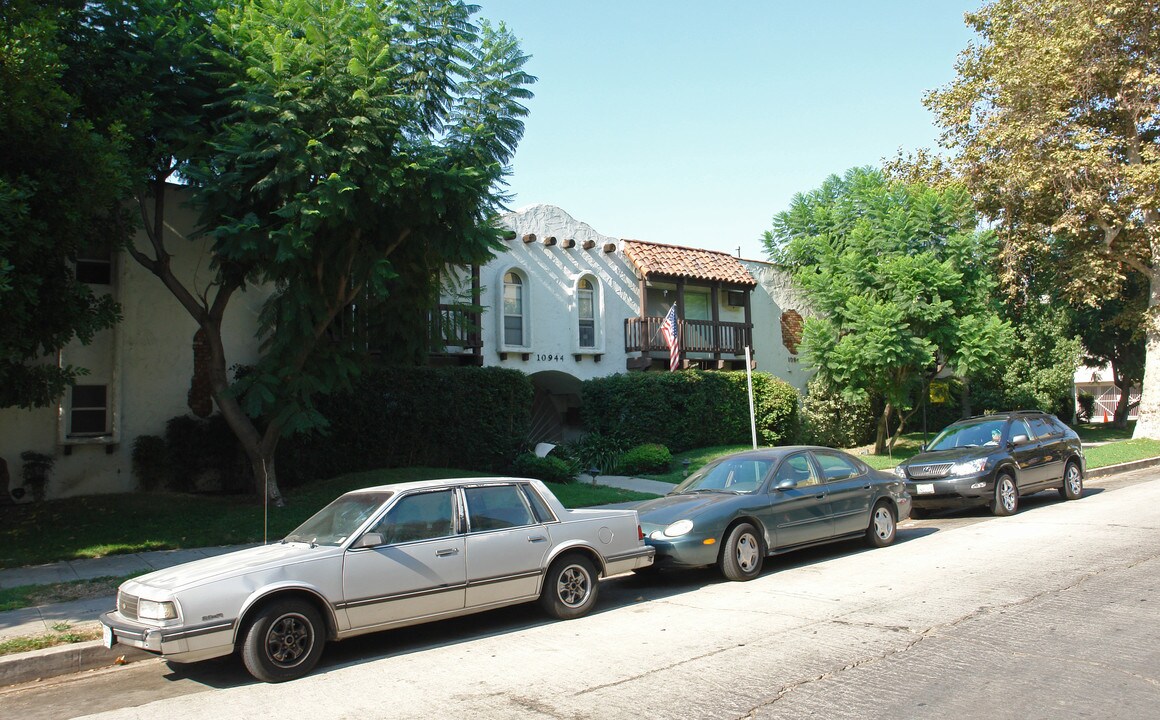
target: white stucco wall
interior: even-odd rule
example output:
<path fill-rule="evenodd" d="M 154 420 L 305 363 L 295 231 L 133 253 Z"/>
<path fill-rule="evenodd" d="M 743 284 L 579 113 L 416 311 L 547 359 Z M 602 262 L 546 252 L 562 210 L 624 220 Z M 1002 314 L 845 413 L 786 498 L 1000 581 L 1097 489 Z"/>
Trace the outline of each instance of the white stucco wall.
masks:
<path fill-rule="evenodd" d="M 789 275 L 774 264 L 760 261 L 742 260 L 742 263 L 758 283 L 752 294 L 752 316 L 754 327 L 755 358 L 757 370 L 770 373 L 796 387 L 804 394 L 807 383 L 814 373 L 803 364 L 800 352 L 792 354 L 784 342 L 781 321 L 784 312 L 795 311 L 804 318 L 812 314 L 802 295 L 793 287 Z"/>
<path fill-rule="evenodd" d="M 557 207 L 546 205 L 535 205 L 504 217 L 504 226 L 515 232 L 516 238 L 506 241 L 508 250 L 481 268 L 483 319 L 484 365 L 517 369 L 529 374 L 547 371 L 563 372 L 583 380 L 625 371 L 627 355 L 624 351 L 624 319 L 639 315 L 637 278 L 623 257 L 617 239 L 602 235 Z M 530 335 L 524 353 L 514 350 L 501 360 L 503 276 L 513 268 L 526 274 L 530 322 Z M 593 350 L 579 348 L 576 282 L 583 275 L 591 275 L 598 283 L 596 351 L 602 356 L 597 362 Z M 613 244 L 617 249 L 610 253 L 604 251 L 605 244 Z M 536 235 L 535 241 L 525 243 L 523 237 L 530 234 Z M 544 239 L 556 237 L 555 245 L 545 246 Z M 572 248 L 563 248 L 564 240 L 575 240 Z M 595 243 L 589 250 L 582 247 L 587 239 Z"/>
<path fill-rule="evenodd" d="M 0 409 L 0 455 L 8 461 L 12 487 L 20 486 L 21 452 L 31 450 L 52 456 L 55 460 L 46 493 L 51 497 L 130 491 L 137 486 L 130 467 L 133 442 L 141 434 L 162 435 L 167 419 L 188 413 L 187 396 L 193 371 L 192 339 L 198 325 L 159 280 L 123 252 L 113 259 L 113 291 L 123 306 L 123 320 L 115 328 L 101 332 L 89 349 L 73 345 L 62 351 L 63 362 L 82 365 L 107 351 L 108 363 L 101 359 L 88 365 L 94 372 L 80 380 L 81 384 L 109 384 L 115 436 L 72 445 L 64 436 L 58 421 L 67 409 L 67 395 L 57 407 L 27 411 L 15 409 Z M 204 292 L 214 275 L 208 268 L 207 239 L 191 240 L 172 230 L 194 228 L 195 216 L 183 205 L 181 188 L 172 188 L 166 211 L 170 232 L 167 241 L 175 273 L 196 293 Z M 234 294 L 222 326 L 228 365 L 252 363 L 257 359 L 256 317 L 265 293 L 252 291 Z M 142 233 L 137 239 L 138 246 L 145 249 L 147 241 Z"/>

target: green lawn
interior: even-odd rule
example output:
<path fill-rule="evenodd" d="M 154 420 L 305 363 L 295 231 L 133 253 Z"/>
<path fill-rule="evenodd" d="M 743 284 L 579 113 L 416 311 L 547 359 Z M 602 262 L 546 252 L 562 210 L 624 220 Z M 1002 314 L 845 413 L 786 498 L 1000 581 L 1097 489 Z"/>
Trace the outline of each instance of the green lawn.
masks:
<path fill-rule="evenodd" d="M 0 506 L 0 567 L 18 567 L 58 561 L 155 550 L 219 546 L 262 541 L 265 511 L 260 500 L 252 497 L 195 495 L 163 493 L 135 493 L 84 497 L 13 506 Z M 414 468 L 371 471 L 346 475 L 286 492 L 286 508 L 269 508 L 267 538 L 279 539 L 339 494 L 360 487 L 432 478 L 485 475 L 457 470 Z M 578 507 L 644 499 L 653 496 L 575 482 L 568 485 L 548 484 L 566 507 Z"/>

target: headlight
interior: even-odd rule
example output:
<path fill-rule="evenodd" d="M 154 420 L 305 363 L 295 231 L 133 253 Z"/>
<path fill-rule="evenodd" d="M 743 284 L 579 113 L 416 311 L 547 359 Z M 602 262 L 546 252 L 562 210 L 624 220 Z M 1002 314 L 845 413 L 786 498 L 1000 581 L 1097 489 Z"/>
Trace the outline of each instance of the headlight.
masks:
<path fill-rule="evenodd" d="M 138 606 L 138 617 L 142 619 L 159 620 L 169 620 L 177 618 L 175 603 L 171 601 L 160 602 L 143 599 L 140 599 Z"/>
<path fill-rule="evenodd" d="M 987 457 L 973 460 L 956 463 L 952 466 L 949 472 L 950 475 L 967 475 L 981 472 L 986 469 L 987 461 Z"/>
<path fill-rule="evenodd" d="M 906 475 L 904 468 L 900 465 L 892 468 L 892 473 L 897 477 L 905 479 Z"/>
<path fill-rule="evenodd" d="M 693 527 L 693 522 L 688 519 L 683 519 L 669 525 L 663 532 L 663 535 L 670 538 L 679 537 L 691 531 Z"/>

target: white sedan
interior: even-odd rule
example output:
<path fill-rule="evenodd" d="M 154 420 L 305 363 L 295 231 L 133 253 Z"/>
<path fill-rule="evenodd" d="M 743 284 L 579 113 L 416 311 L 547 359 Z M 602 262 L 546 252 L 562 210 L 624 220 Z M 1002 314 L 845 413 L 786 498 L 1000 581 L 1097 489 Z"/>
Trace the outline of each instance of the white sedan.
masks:
<path fill-rule="evenodd" d="M 119 587 L 116 610 L 101 616 L 106 646 L 122 643 L 162 655 L 170 661 L 191 662 L 240 652 L 246 667 L 255 678 L 271 683 L 305 676 L 319 660 L 325 641 L 482 611 L 538 599 L 547 613 L 564 620 L 586 614 L 596 602 L 600 577 L 645 568 L 653 563 L 653 548 L 646 546 L 634 509 L 566 509 L 539 480 L 512 478 L 471 478 L 427 481 L 367 488 L 340 496 L 279 542 L 180 565 L 126 581 Z"/>

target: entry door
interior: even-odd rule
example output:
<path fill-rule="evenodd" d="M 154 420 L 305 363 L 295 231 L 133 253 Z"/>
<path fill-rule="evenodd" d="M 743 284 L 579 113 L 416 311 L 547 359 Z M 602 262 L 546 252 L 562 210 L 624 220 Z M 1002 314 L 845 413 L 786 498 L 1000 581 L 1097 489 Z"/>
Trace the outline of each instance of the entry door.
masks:
<path fill-rule="evenodd" d="M 785 458 L 775 473 L 770 492 L 770 511 L 777 549 L 790 547 L 831 537 L 834 533 L 826 487 L 806 452 L 801 452 Z M 784 480 L 792 480 L 796 483 L 794 487 L 777 491 L 776 486 Z"/>
<path fill-rule="evenodd" d="M 352 628 L 370 627 L 459 610 L 464 607 L 466 579 L 465 537 L 456 533 L 454 491 L 448 489 L 401 496 L 370 532 L 382 534 L 383 544 L 376 547 L 351 550 L 346 553 L 343 570 L 343 585 L 346 611 Z"/>
<path fill-rule="evenodd" d="M 478 607 L 520 599 L 531 599 L 538 595 L 546 557 L 551 545 L 548 528 L 537 521 L 525 495 L 517 483 L 464 488 L 469 530 L 466 540 L 467 568 L 466 607 Z"/>

